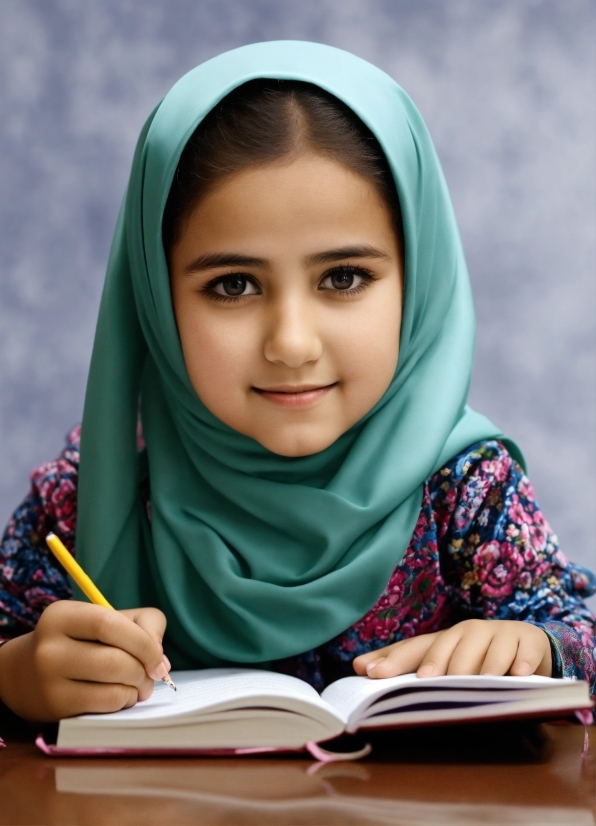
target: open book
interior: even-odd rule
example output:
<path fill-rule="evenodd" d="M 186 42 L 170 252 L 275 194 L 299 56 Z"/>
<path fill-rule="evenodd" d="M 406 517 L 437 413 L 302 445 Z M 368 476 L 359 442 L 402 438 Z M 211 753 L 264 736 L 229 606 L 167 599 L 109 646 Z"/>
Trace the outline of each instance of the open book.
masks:
<path fill-rule="evenodd" d="M 178 690 L 175 694 L 163 683 L 157 682 L 151 698 L 131 708 L 108 714 L 89 714 L 60 721 L 56 747 L 44 747 L 50 753 L 95 753 L 108 750 L 160 753 L 166 751 L 207 752 L 231 751 L 237 753 L 258 750 L 300 750 L 311 744 L 328 740 L 342 733 L 369 729 L 517 717 L 563 717 L 577 710 L 592 708 L 587 682 L 539 677 L 450 676 L 420 679 L 413 674 L 378 680 L 353 675 L 336 681 L 319 694 L 308 684 L 294 677 L 267 671 L 247 669 L 206 669 L 171 674 Z"/>

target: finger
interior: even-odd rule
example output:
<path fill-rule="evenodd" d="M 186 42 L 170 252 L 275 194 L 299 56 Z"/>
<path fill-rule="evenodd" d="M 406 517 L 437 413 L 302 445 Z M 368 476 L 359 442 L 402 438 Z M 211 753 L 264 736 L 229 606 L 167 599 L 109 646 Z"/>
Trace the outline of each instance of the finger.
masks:
<path fill-rule="evenodd" d="M 60 702 L 57 708 L 58 714 L 62 717 L 88 713 L 109 713 L 134 706 L 138 699 L 138 694 L 135 688 L 127 685 L 113 684 L 107 684 L 79 681 L 65 681 L 60 683 Z"/>
<path fill-rule="evenodd" d="M 166 672 L 161 649 L 157 642 L 141 627 L 122 613 L 100 606 L 83 603 L 75 603 L 71 609 L 66 608 L 62 610 L 60 620 L 64 635 L 74 639 L 96 641 L 122 649 L 140 661 L 148 675 L 154 679 L 161 679 Z"/>
<path fill-rule="evenodd" d="M 417 676 L 423 678 L 446 675 L 452 655 L 460 640 L 463 633 L 461 623 L 444 631 L 436 637 L 432 644 L 425 653 L 417 669 Z"/>
<path fill-rule="evenodd" d="M 126 609 L 119 612 L 120 613 L 133 621 L 149 635 L 163 651 L 162 642 L 164 634 L 166 629 L 167 621 L 165 614 L 157 608 L 150 607 L 148 608 L 142 608 Z"/>
<path fill-rule="evenodd" d="M 519 642 L 516 655 L 509 673 L 514 676 L 528 676 L 538 672 L 545 676 L 549 676 L 552 669 L 552 658 L 550 652 L 550 642 L 545 632 L 534 626 L 528 624 L 520 627 Z M 551 668 L 545 668 L 546 652 Z"/>
<path fill-rule="evenodd" d="M 387 654 L 387 649 L 392 646 L 388 646 L 383 648 L 382 648 L 360 655 L 353 660 L 352 665 L 357 674 L 362 675 L 366 675 L 367 671 L 367 666 L 373 662 L 384 658 Z"/>
<path fill-rule="evenodd" d="M 165 666 L 166 672 L 160 676 L 163 676 L 171 670 L 171 664 L 169 660 L 163 653 L 163 646 L 162 642 L 167 624 L 167 619 L 165 615 L 161 610 L 152 607 L 148 608 L 144 608 L 126 609 L 120 612 L 131 619 L 149 635 L 156 643 L 162 653 L 162 661 Z"/>
<path fill-rule="evenodd" d="M 433 644 L 435 633 L 407 639 L 378 651 L 376 660 L 369 661 L 366 665 L 366 674 L 370 677 L 377 679 L 390 677 L 415 671 L 427 650 Z"/>
<path fill-rule="evenodd" d="M 422 635 L 418 637 L 409 638 L 358 656 L 353 661 L 353 667 L 357 674 L 362 675 L 366 675 L 370 666 L 374 663 L 378 663 L 387 658 L 392 650 L 413 644 L 415 640 L 420 640 L 425 639 L 429 641 L 429 645 L 439 632 Z"/>
<path fill-rule="evenodd" d="M 484 661 L 481 665 L 478 673 L 483 674 L 500 676 L 508 674 L 517 654 L 518 648 L 518 638 L 514 635 L 500 632 L 495 634 L 490 642 L 485 656 Z"/>
<path fill-rule="evenodd" d="M 461 623 L 461 636 L 451 654 L 445 673 L 450 675 L 479 674 L 492 640 L 497 632 L 497 627 L 490 622 L 481 620 L 473 624 Z"/>
<path fill-rule="evenodd" d="M 391 644 L 359 656 L 354 659 L 352 663 L 354 669 L 357 674 L 365 677 L 369 671 L 372 675 L 372 670 L 388 656 L 391 650 L 395 648 L 400 647 L 410 641 L 408 640 L 404 640 Z"/>
<path fill-rule="evenodd" d="M 122 649 L 100 643 L 69 640 L 61 651 L 61 658 L 63 662 L 61 673 L 68 679 L 80 681 L 128 685 L 136 689 L 140 700 L 148 699 L 152 693 L 154 685 L 153 679 L 149 677 L 140 661 Z"/>

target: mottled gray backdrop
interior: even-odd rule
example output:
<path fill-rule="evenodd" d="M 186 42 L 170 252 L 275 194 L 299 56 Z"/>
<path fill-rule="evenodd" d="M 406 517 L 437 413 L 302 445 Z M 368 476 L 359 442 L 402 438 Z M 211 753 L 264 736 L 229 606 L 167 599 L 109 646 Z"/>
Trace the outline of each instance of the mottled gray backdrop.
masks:
<path fill-rule="evenodd" d="M 59 451 L 65 430 L 79 421 L 100 290 L 116 214 L 125 185 L 135 141 L 145 117 L 179 76 L 198 63 L 226 49 L 255 41 L 281 38 L 312 39 L 345 48 L 381 66 L 411 94 L 426 119 L 444 165 L 464 241 L 476 298 L 479 326 L 472 403 L 522 444 L 539 500 L 569 556 L 595 568 L 595 313 L 594 290 L 595 234 L 594 170 L 595 72 L 593 0 L 234 0 L 0 0 L 0 522 L 26 493 L 29 468 Z"/>

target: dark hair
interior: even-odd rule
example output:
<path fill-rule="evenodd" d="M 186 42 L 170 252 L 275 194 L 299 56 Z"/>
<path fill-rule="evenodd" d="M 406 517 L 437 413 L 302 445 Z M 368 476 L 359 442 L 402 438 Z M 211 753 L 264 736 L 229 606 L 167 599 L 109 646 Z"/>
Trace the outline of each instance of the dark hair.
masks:
<path fill-rule="evenodd" d="M 299 81 L 259 79 L 244 83 L 222 99 L 197 127 L 183 151 L 173 180 L 163 216 L 162 229 L 163 244 L 167 255 L 179 239 L 186 219 L 199 200 L 225 176 L 252 166 L 261 166 L 299 154 L 306 149 L 334 159 L 369 180 L 376 188 L 390 210 L 397 233 L 401 237 L 401 219 L 396 189 L 387 160 L 376 138 L 350 108 L 332 95 L 314 85 Z"/>

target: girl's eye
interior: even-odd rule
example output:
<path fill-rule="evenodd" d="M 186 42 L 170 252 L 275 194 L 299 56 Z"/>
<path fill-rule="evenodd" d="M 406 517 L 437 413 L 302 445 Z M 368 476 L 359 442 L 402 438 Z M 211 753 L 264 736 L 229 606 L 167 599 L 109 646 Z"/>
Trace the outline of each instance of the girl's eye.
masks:
<path fill-rule="evenodd" d="M 367 271 L 354 267 L 342 266 L 334 269 L 325 276 L 320 283 L 319 289 L 325 289 L 333 291 L 350 293 L 359 292 L 369 283 L 374 279 Z"/>
<path fill-rule="evenodd" d="M 240 275 L 230 275 L 219 278 L 211 287 L 212 292 L 220 296 L 230 298 L 241 297 L 249 295 L 258 294 L 259 292 L 254 282 L 249 277 Z"/>

